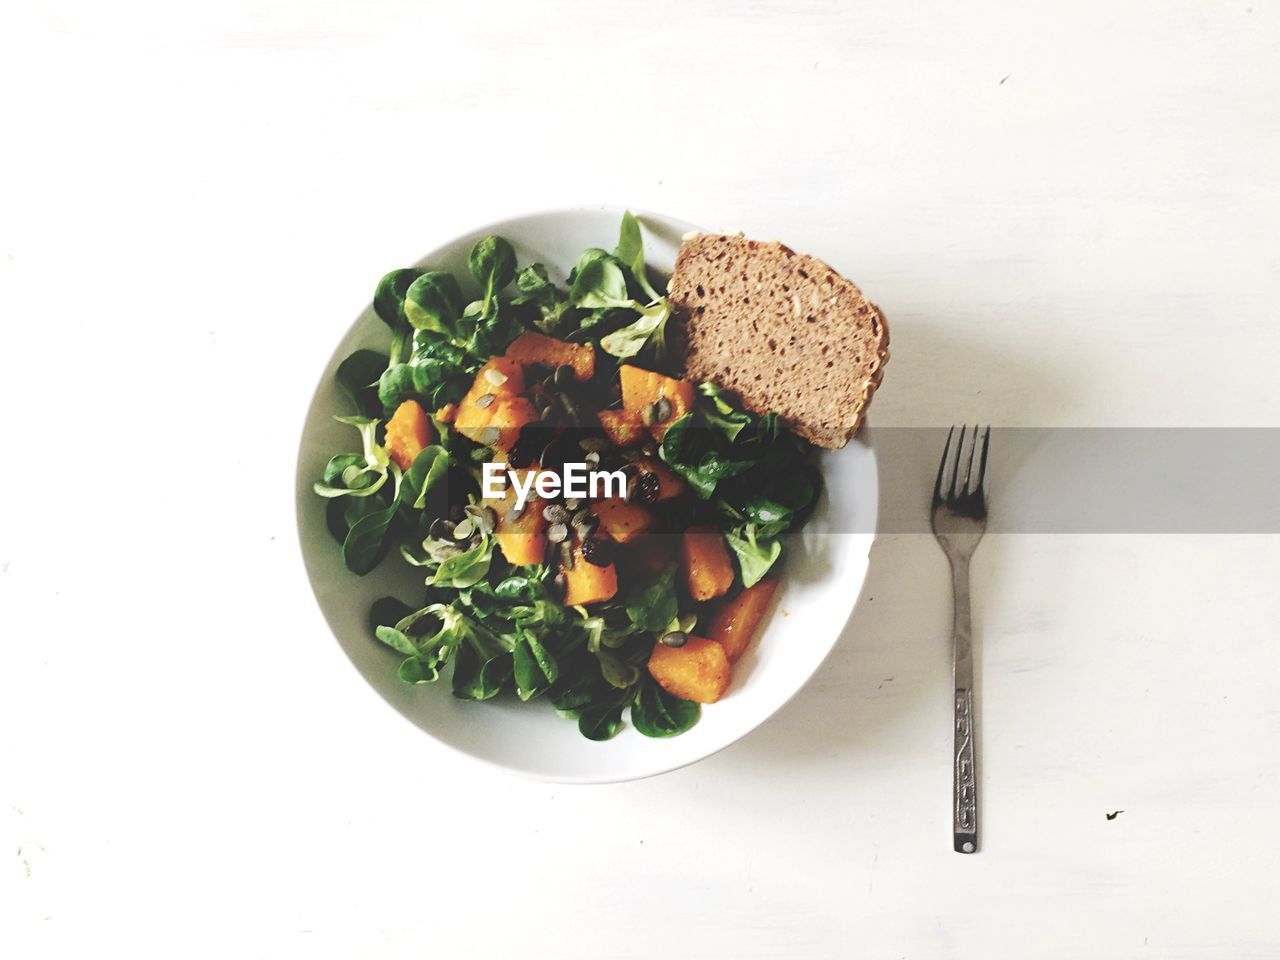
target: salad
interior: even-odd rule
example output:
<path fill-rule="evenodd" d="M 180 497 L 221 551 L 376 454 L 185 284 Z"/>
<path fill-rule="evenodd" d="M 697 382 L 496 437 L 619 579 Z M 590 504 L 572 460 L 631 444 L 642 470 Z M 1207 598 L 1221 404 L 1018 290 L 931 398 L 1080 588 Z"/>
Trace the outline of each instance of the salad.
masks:
<path fill-rule="evenodd" d="M 665 738 L 688 730 L 730 684 L 733 669 L 771 605 L 783 552 L 782 535 L 805 524 L 821 489 L 808 444 L 787 430 L 776 415 L 747 412 L 713 383 L 680 380 L 667 357 L 671 306 L 646 269 L 639 223 L 627 213 L 614 251 L 586 249 L 562 286 L 538 262 L 519 268 L 513 247 L 499 236 L 484 237 L 469 252 L 469 277 L 413 268 L 393 270 L 379 282 L 372 305 L 391 335 L 388 351 L 358 350 L 340 364 L 335 376 L 353 411 L 337 418 L 359 435 L 358 449 L 332 456 L 314 490 L 327 500 L 327 523 L 351 572 L 367 576 L 385 560 L 420 567 L 425 591 L 411 603 L 386 596 L 370 612 L 372 635 L 402 656 L 398 677 L 415 685 L 447 680 L 455 697 L 483 702 L 509 690 L 522 701 L 543 699 L 593 741 L 617 735 L 625 714 L 642 735 Z M 575 466 L 593 480 L 585 490 L 573 484 Z"/>

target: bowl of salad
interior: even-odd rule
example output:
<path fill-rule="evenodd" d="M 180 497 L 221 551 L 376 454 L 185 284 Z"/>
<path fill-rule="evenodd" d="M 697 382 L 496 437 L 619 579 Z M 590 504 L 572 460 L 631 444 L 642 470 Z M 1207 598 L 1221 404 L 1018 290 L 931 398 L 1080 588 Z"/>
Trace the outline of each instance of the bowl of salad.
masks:
<path fill-rule="evenodd" d="M 373 300 L 338 344 L 314 394 L 303 431 L 297 471 L 297 515 L 303 557 L 317 600 L 340 646 L 369 684 L 400 713 L 445 746 L 519 774 L 561 782 L 610 782 L 658 774 L 704 758 L 742 737 L 781 707 L 815 673 L 843 630 L 864 579 L 877 505 L 875 455 L 863 441 L 836 452 L 813 450 L 771 413 L 750 412 L 714 383 L 682 380 L 670 348 L 675 318 L 663 290 L 682 238 L 694 226 L 669 217 L 587 207 L 519 217 L 478 229 L 373 282 Z"/>

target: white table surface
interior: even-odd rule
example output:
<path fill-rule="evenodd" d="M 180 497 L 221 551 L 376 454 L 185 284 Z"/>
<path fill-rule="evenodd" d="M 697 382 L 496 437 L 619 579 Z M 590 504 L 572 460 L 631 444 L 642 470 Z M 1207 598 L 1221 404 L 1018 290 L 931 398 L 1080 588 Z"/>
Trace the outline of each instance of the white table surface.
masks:
<path fill-rule="evenodd" d="M 381 275 L 461 230 L 518 210 L 617 202 L 785 241 L 832 261 L 882 304 L 893 323 L 893 359 L 872 414 L 878 427 L 988 420 L 998 425 L 1279 425 L 1280 17 L 1274 2 L 786 3 L 149 3 L 67 3 L 6 5 L 0 18 L 5 146 L 0 161 L 0 384 L 8 459 L 0 478 L 0 841 L 0 933 L 8 956 L 482 957 L 1273 958 L 1280 955 L 1280 707 L 1280 544 L 1275 536 L 1000 536 L 982 544 L 974 568 L 983 708 L 984 851 L 970 858 L 950 852 L 947 567 L 927 536 L 882 536 L 852 625 L 824 669 L 783 713 L 722 755 L 650 782 L 573 789 L 513 780 L 442 752 L 365 687 L 327 633 L 301 570 L 291 511 L 297 430 L 318 369 Z"/>

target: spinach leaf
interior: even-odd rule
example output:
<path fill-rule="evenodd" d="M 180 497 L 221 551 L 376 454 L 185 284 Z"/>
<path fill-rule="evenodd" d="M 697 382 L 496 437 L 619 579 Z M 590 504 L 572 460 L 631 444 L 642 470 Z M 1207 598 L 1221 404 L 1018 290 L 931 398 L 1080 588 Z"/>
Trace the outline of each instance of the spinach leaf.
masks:
<path fill-rule="evenodd" d="M 409 324 L 416 330 L 428 330 L 451 336 L 456 336 L 456 327 L 463 305 L 463 296 L 456 280 L 450 272 L 434 271 L 420 275 L 408 288 L 404 302 L 404 315 Z"/>
<path fill-rule="evenodd" d="M 525 268 L 517 275 L 516 284 L 520 294 L 510 302 L 516 307 L 530 305 L 537 308 L 538 314 L 533 323 L 545 333 L 551 335 L 557 334 L 564 314 L 568 304 L 559 291 L 550 281 L 546 267 L 540 263 L 534 263 Z"/>
<path fill-rule="evenodd" d="M 671 315 L 671 305 L 665 297 L 645 306 L 635 305 L 641 317 L 631 324 L 604 336 L 600 341 L 600 346 L 608 353 L 619 358 L 632 358 L 649 344 L 653 345 L 656 360 L 661 361 L 665 352 L 665 326 Z"/>
<path fill-rule="evenodd" d="M 424 272 L 415 268 L 404 268 L 390 271 L 378 283 L 373 300 L 373 305 L 376 315 L 395 332 L 405 322 L 404 307 L 407 292 L 412 284 Z"/>
<path fill-rule="evenodd" d="M 452 680 L 453 695 L 459 699 L 485 700 L 497 695 L 513 675 L 512 644 L 485 627 L 457 613 L 459 644 Z"/>
<path fill-rule="evenodd" d="M 655 633 L 666 630 L 678 613 L 678 600 L 675 588 L 675 565 L 670 565 L 654 578 L 641 583 L 629 593 L 626 604 L 626 611 L 634 626 L 639 630 Z"/>
<path fill-rule="evenodd" d="M 339 422 L 354 426 L 360 431 L 364 455 L 340 455 L 331 459 L 326 467 L 324 481 L 315 483 L 312 488 L 320 496 L 330 498 L 349 496 L 356 497 L 369 497 L 377 493 L 383 486 L 388 478 L 391 465 L 388 453 L 384 447 L 376 442 L 376 432 L 380 421 L 370 417 L 359 416 L 345 417 L 334 417 Z M 341 473 L 333 473 L 341 458 Z"/>
<path fill-rule="evenodd" d="M 674 736 L 686 731 L 698 721 L 701 707 L 695 702 L 679 699 L 668 693 L 650 677 L 646 676 L 641 679 L 639 689 L 630 711 L 630 718 L 637 731 L 645 736 L 659 738 Z"/>
<path fill-rule="evenodd" d="M 601 648 L 597 653 L 601 674 L 606 682 L 613 687 L 624 690 L 629 688 L 640 678 L 640 670 L 638 666 L 630 662 L 617 653 Z"/>
<path fill-rule="evenodd" d="M 781 555 L 783 545 L 776 539 L 758 537 L 755 523 L 747 523 L 725 533 L 727 544 L 736 556 L 743 581 L 744 587 L 751 587 L 764 577 Z"/>
<path fill-rule="evenodd" d="M 401 502 L 409 505 L 418 511 L 424 509 L 429 491 L 447 474 L 450 464 L 449 454 L 442 446 L 433 445 L 427 447 L 418 454 L 404 478 L 404 484 Z"/>
<path fill-rule="evenodd" d="M 414 608 L 395 597 L 385 596 L 375 600 L 369 612 L 369 620 L 371 628 L 376 631 L 377 626 L 393 626 L 398 622 L 414 612 Z"/>
<path fill-rule="evenodd" d="M 725 393 L 715 383 L 707 381 L 699 384 L 699 393 L 711 401 L 709 406 L 703 406 L 701 410 L 707 423 L 719 431 L 731 443 L 736 440 L 743 429 L 751 424 L 752 418 L 749 413 L 734 406 L 728 399 Z"/>
<path fill-rule="evenodd" d="M 619 240 L 613 256 L 627 266 L 633 276 L 653 302 L 659 300 L 660 296 L 648 282 L 645 263 L 642 237 L 639 222 L 629 211 L 625 211 L 621 222 Z"/>
<path fill-rule="evenodd" d="M 619 265 L 603 251 L 599 251 L 600 256 L 580 261 L 570 292 L 570 301 L 576 306 L 589 309 L 596 309 L 612 307 L 631 307 L 634 302 L 628 295 L 625 275 Z"/>
<path fill-rule="evenodd" d="M 412 370 L 414 392 L 427 398 L 433 410 L 447 403 L 456 403 L 464 396 L 472 381 L 478 365 L 467 356 L 466 352 L 447 338 L 426 329 L 414 332 L 409 364 Z"/>
<path fill-rule="evenodd" d="M 613 738 L 621 729 L 621 715 L 629 701 L 629 690 L 619 697 L 601 702 L 594 701 L 579 714 L 578 724 L 581 735 L 593 741 L 603 741 Z"/>
<path fill-rule="evenodd" d="M 743 473 L 751 468 L 755 461 L 738 448 L 725 444 L 717 444 L 713 432 L 701 424 L 695 411 L 678 418 L 668 429 L 660 447 L 661 458 L 686 480 L 701 499 L 710 499 L 721 479 Z"/>
<path fill-rule="evenodd" d="M 461 589 L 473 586 L 487 576 L 491 565 L 494 542 L 491 536 L 484 536 L 476 547 L 442 561 L 427 584 L 434 586 Z"/>
<path fill-rule="evenodd" d="M 413 398 L 416 393 L 413 368 L 408 363 L 398 363 L 390 366 L 384 371 L 378 381 L 377 396 L 383 412 L 389 416 L 406 400 Z"/>
<path fill-rule="evenodd" d="M 375 635 L 380 641 L 406 656 L 399 669 L 399 677 L 406 682 L 418 684 L 435 682 L 439 677 L 440 669 L 463 638 L 459 630 L 459 617 L 449 606 L 436 603 L 404 615 L 392 625 L 382 623 L 375 626 Z M 433 635 L 423 637 L 421 623 L 439 622 L 441 626 Z M 384 606 L 384 614 L 387 606 L 385 597 L 381 602 Z"/>
<path fill-rule="evenodd" d="M 543 693 L 551 687 L 559 677 L 559 666 L 557 660 L 547 649 L 536 636 L 527 631 L 521 631 L 513 650 L 513 671 L 518 697 L 526 701 Z"/>
<path fill-rule="evenodd" d="M 499 236 L 487 236 L 476 242 L 469 253 L 468 264 L 470 272 L 485 290 L 484 303 L 486 308 L 495 294 L 510 283 L 516 273 L 516 258 L 514 250 L 509 242 Z"/>
<path fill-rule="evenodd" d="M 342 551 L 344 562 L 349 570 L 362 576 L 373 570 L 386 554 L 388 531 L 399 507 L 402 488 L 402 476 L 398 466 L 391 464 L 390 471 L 394 477 L 394 489 L 389 506 L 363 515 L 351 526 L 343 542 Z"/>
<path fill-rule="evenodd" d="M 388 356 L 372 350 L 358 350 L 343 360 L 335 372 L 335 379 L 340 389 L 352 402 L 361 415 L 372 417 L 379 415 L 378 387 L 379 379 L 389 362 Z"/>

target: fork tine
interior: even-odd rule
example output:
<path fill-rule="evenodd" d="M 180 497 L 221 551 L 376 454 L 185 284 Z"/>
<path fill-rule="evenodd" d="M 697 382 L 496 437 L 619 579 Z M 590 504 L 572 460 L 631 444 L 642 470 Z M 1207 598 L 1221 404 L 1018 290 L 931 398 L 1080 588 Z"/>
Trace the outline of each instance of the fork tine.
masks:
<path fill-rule="evenodd" d="M 953 425 L 949 431 L 940 463 L 934 491 L 934 501 L 941 501 L 943 497 L 943 482 L 950 449 L 955 428 Z"/>
<path fill-rule="evenodd" d="M 972 474 L 975 454 L 979 443 L 979 428 L 976 424 L 973 430 L 973 437 L 969 452 L 969 455 L 964 477 L 964 481 L 960 491 L 961 495 L 967 494 L 970 490 L 970 481 Z"/>
<path fill-rule="evenodd" d="M 987 463 L 991 427 L 988 425 L 982 437 L 982 450 L 980 458 L 978 474 L 976 484 L 975 494 L 981 499 L 985 497 L 984 486 L 985 474 Z"/>
<path fill-rule="evenodd" d="M 960 470 L 961 456 L 964 446 L 965 433 L 967 428 L 961 424 L 954 456 L 954 463 L 952 473 L 952 481 L 950 487 L 950 497 L 953 501 L 962 491 L 960 487 Z"/>

